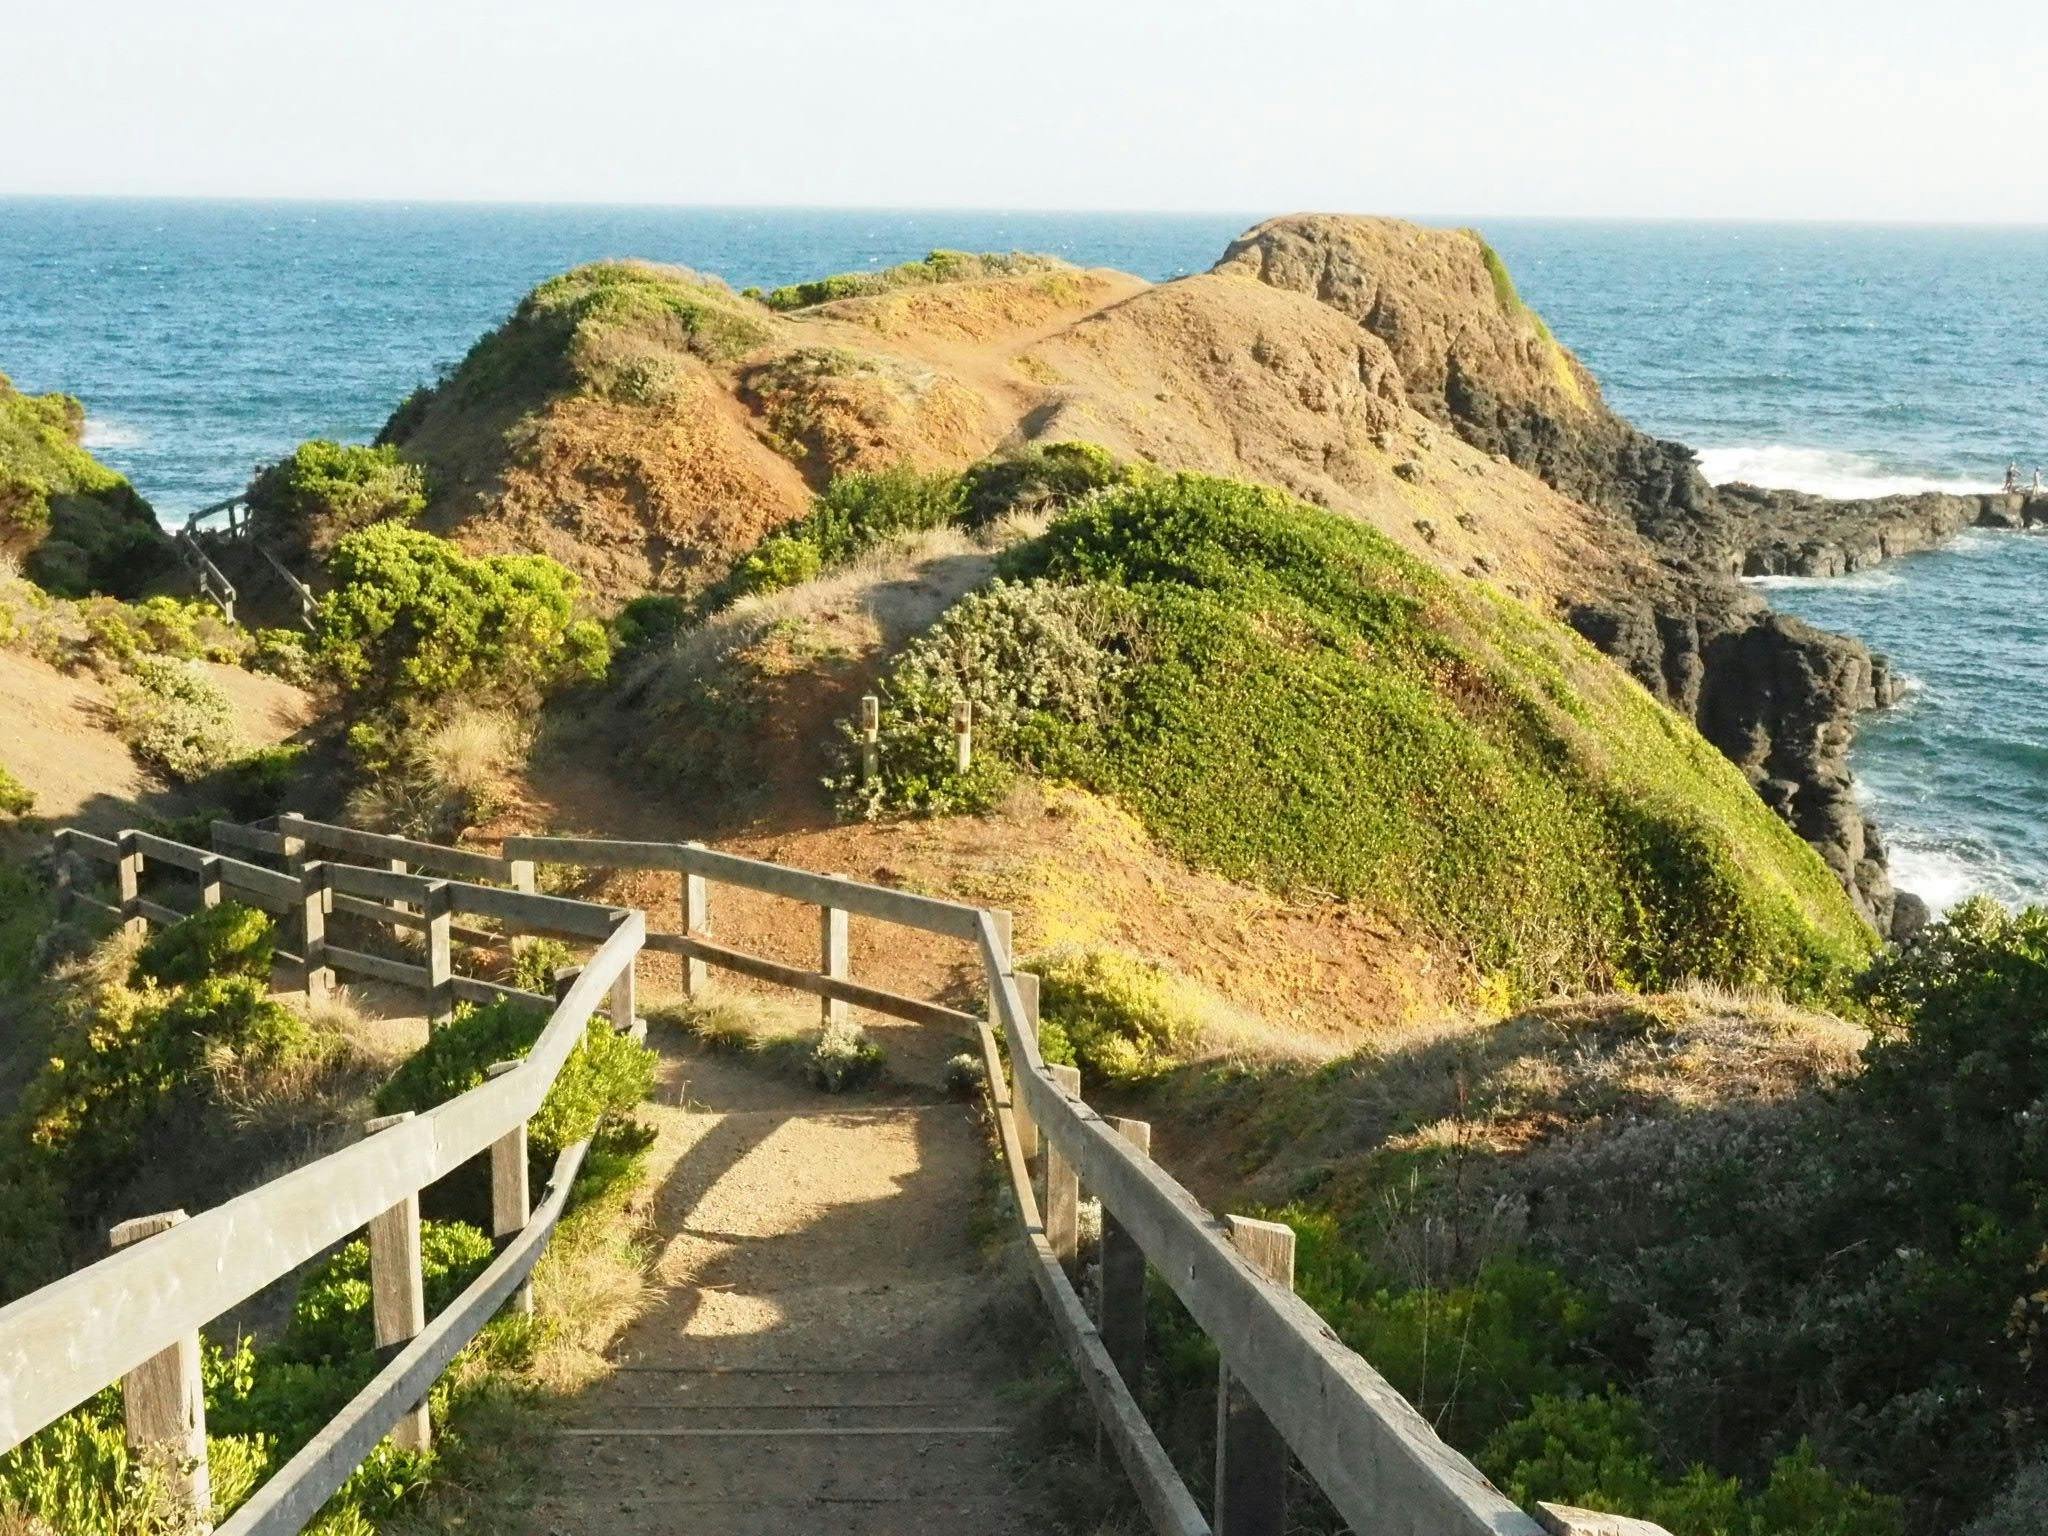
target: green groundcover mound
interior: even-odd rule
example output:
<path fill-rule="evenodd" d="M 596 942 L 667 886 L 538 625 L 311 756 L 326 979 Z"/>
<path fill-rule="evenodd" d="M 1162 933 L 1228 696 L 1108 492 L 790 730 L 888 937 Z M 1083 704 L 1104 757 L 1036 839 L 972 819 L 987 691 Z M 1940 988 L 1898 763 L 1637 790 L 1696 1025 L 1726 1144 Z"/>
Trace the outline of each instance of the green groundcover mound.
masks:
<path fill-rule="evenodd" d="M 848 808 L 872 814 L 988 805 L 1018 769 L 1072 779 L 1119 798 L 1190 863 L 1294 895 L 1358 902 L 1452 946 L 1510 997 L 1571 985 L 1665 986 L 1688 979 L 1822 992 L 1867 958 L 1873 940 L 1824 866 L 1704 739 L 1571 632 L 1488 588 L 1437 573 L 1368 528 L 1265 489 L 1200 475 L 1155 476 L 1084 502 L 1006 559 L 1002 581 L 962 602 L 902 654 L 885 684 L 883 774 L 878 784 L 842 783 Z M 975 704 L 977 764 L 964 776 L 953 769 L 952 706 L 963 695 Z"/>

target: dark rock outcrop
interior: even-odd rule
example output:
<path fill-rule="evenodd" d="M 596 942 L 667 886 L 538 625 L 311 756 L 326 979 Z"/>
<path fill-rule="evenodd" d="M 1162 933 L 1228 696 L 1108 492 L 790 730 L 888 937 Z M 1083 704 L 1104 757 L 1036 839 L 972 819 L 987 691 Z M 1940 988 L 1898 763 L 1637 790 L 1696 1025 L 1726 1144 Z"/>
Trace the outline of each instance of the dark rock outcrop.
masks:
<path fill-rule="evenodd" d="M 1856 712 L 1892 702 L 1888 669 L 1863 644 L 1775 613 L 1736 577 L 1778 571 L 1826 573 L 1934 543 L 1983 516 L 1982 498 L 1926 497 L 1853 504 L 1743 488 L 1721 493 L 1704 482 L 1691 449 L 1644 433 L 1608 409 L 1592 376 L 1521 302 L 1497 256 L 1474 231 L 1429 230 L 1391 220 L 1310 214 L 1268 221 L 1234 242 L 1216 268 L 1313 295 L 1385 341 L 1400 365 L 1410 402 L 1478 448 L 1504 456 L 1584 504 L 1614 515 L 1616 541 L 1642 540 L 1651 579 L 1589 584 L 1566 608 L 1570 623 L 1663 699 L 1692 717 L 1704 736 L 1740 766 L 1763 797 L 1815 847 L 1880 933 L 1890 933 L 1896 904 L 1881 840 L 1853 796 L 1847 757 Z"/>

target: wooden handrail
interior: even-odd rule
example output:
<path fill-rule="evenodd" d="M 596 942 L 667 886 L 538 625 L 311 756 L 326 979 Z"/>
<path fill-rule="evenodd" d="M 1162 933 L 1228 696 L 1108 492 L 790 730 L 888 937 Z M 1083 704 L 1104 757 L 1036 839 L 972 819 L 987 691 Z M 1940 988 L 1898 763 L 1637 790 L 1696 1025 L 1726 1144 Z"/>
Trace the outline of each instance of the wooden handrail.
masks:
<path fill-rule="evenodd" d="M 629 972 L 645 938 L 642 914 L 627 910 L 555 1008 L 528 1056 L 515 1068 L 402 1124 L 310 1163 L 0 1309 L 0 1450 L 9 1449 L 180 1338 L 197 1329 L 483 1150 L 535 1113 L 600 1003 Z"/>
<path fill-rule="evenodd" d="M 1085 1102 L 1070 1099 L 1055 1084 L 1023 1019 L 1023 1007 L 995 921 L 983 919 L 982 951 L 1010 1057 L 1015 1089 L 1041 1132 L 1075 1168 L 1216 1345 L 1232 1376 L 1245 1385 L 1334 1506 L 1357 1530 L 1385 1528 L 1399 1512 L 1400 1527 L 1452 1536 L 1541 1536 L 1540 1527 L 1457 1452 L 1358 1354 L 1341 1343 L 1311 1307 L 1260 1274 L 1231 1246 L 1220 1225 L 1179 1184 L 1109 1127 Z"/>

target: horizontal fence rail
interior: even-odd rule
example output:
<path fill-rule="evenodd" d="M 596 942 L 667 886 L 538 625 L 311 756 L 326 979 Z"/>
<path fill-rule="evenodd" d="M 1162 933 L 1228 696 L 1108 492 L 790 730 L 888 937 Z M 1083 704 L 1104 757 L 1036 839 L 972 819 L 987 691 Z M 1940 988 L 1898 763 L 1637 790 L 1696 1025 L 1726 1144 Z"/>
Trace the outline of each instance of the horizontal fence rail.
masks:
<path fill-rule="evenodd" d="M 570 986 L 527 1056 L 508 1071 L 417 1116 L 290 1172 L 0 1309 L 0 1450 L 9 1449 L 121 1377 L 490 1147 L 532 1118 L 610 987 L 633 966 L 645 930 L 639 914 L 630 911 Z"/>

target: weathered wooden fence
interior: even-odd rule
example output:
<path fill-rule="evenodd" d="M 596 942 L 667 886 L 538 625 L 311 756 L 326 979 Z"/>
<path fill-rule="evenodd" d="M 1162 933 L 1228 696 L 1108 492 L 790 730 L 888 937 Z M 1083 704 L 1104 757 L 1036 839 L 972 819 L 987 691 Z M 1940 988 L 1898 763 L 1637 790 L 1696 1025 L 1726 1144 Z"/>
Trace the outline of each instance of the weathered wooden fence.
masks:
<path fill-rule="evenodd" d="M 1015 1210 L 1050 1320 L 1153 1527 L 1164 1536 L 1280 1536 L 1290 1465 L 1296 1462 L 1356 1531 L 1393 1536 L 1664 1536 L 1645 1522 L 1549 1505 L 1534 1519 L 1500 1493 L 1292 1291 L 1293 1233 L 1275 1223 L 1211 1214 L 1151 1159 L 1149 1126 L 1101 1117 L 1081 1098 L 1079 1074 L 1039 1055 L 1037 978 L 1014 967 L 1010 914 L 682 844 L 559 838 L 507 838 L 501 857 L 367 834 L 286 814 L 271 828 L 214 827 L 214 846 L 282 860 L 284 871 L 130 832 L 111 840 L 61 832 L 61 852 L 115 864 L 117 902 L 79 899 L 125 922 L 174 921 L 185 914 L 141 894 L 150 860 L 196 875 L 203 905 L 234 895 L 287 916 L 301 950 L 288 958 L 311 986 L 326 967 L 421 987 L 431 999 L 500 995 L 507 989 L 453 974 L 444 955 L 458 914 L 601 941 L 525 1061 L 421 1117 L 401 1117 L 357 1144 L 193 1219 L 149 1218 L 153 1236 L 0 1311 L 0 1448 L 9 1447 L 119 1377 L 148 1408 L 132 1436 L 193 1446 L 197 1392 L 188 1370 L 198 1326 L 367 1223 L 372 1234 L 380 1344 L 407 1341 L 371 1384 L 224 1527 L 224 1536 L 298 1531 L 384 1434 L 417 1435 L 425 1389 L 496 1308 L 517 1294 L 554 1225 L 583 1148 L 565 1151 L 546 1200 L 525 1216 L 523 1127 L 606 994 L 615 1022 L 633 1020 L 633 957 L 642 947 L 682 957 L 686 991 L 701 995 L 716 968 L 815 995 L 827 1023 L 851 1007 L 978 1033 Z M 1206 1519 L 1132 1395 L 1143 1352 L 1146 1275 L 1157 1274 L 1219 1349 L 1214 1507 Z M 419 1316 L 416 1229 L 418 1191 L 488 1146 L 506 1154 L 492 1158 L 500 1232 L 512 1245 L 432 1323 Z M 858 982 L 849 974 L 849 915 L 960 941 L 987 980 L 988 1018 Z M 821 952 L 816 970 L 751 954 L 713 939 L 713 891 L 725 885 L 818 907 Z M 677 930 L 648 934 L 643 913 L 535 894 L 538 862 L 678 874 Z M 324 921 L 335 913 L 428 932 L 426 964 L 406 965 L 332 945 Z M 1102 1203 L 1097 1308 L 1092 1315 L 1074 1286 L 1083 1191 Z M 377 861 L 382 868 L 306 858 L 313 851 Z"/>
<path fill-rule="evenodd" d="M 565 933 L 597 942 L 595 951 L 548 1005 L 553 1011 L 527 1057 L 498 1064 L 487 1082 L 425 1112 L 370 1121 L 364 1139 L 194 1217 L 171 1211 L 114 1228 L 115 1253 L 0 1310 L 0 1450 L 11 1448 L 115 1381 L 123 1381 L 130 1441 L 171 1451 L 174 1486 L 203 1518 L 209 1500 L 198 1342 L 200 1328 L 324 1251 L 367 1229 L 376 1342 L 391 1354 L 376 1377 L 221 1528 L 221 1536 L 271 1536 L 300 1530 L 386 1434 L 416 1446 L 430 1433 L 424 1403 L 430 1385 L 503 1304 L 521 1304 L 529 1277 L 559 1218 L 588 1143 L 564 1149 L 538 1208 L 529 1204 L 525 1127 L 607 998 L 616 1027 L 633 1027 L 634 965 L 645 935 L 641 913 L 535 894 L 303 858 L 307 845 L 363 836 L 295 819 L 287 831 L 217 827 L 220 843 L 298 863 L 288 872 L 136 831 L 108 840 L 68 829 L 56 836 L 63 899 L 130 924 L 172 923 L 189 914 L 141 892 L 151 865 L 172 866 L 197 878 L 199 908 L 231 898 L 284 914 L 296 930 L 299 953 L 283 956 L 310 993 L 322 989 L 329 968 L 421 988 L 433 1014 L 459 995 L 503 996 L 509 989 L 452 976 L 447 929 L 458 912 L 496 919 L 510 932 Z M 424 1314 L 419 1222 L 419 1192 L 486 1150 L 491 1152 L 493 1223 L 505 1247 L 456 1300 L 430 1321 Z M 359 918 L 426 932 L 426 964 L 409 966 L 328 943 L 324 920 L 342 899 Z M 113 864 L 116 901 L 105 902 L 74 888 L 74 859 Z"/>
<path fill-rule="evenodd" d="M 509 838 L 503 848 L 509 860 L 679 873 L 679 932 L 650 932 L 646 948 L 684 957 L 686 990 L 702 993 L 711 966 L 817 995 L 827 1015 L 837 1003 L 978 1032 L 1014 1199 L 1034 1278 L 1058 1335 L 1154 1528 L 1165 1536 L 1281 1536 L 1289 1460 L 1296 1460 L 1356 1531 L 1393 1536 L 1663 1536 L 1653 1525 L 1549 1505 L 1538 1522 L 1501 1494 L 1293 1292 L 1293 1233 L 1284 1226 L 1240 1216 L 1214 1217 L 1149 1157 L 1150 1128 L 1141 1122 L 1103 1119 L 1081 1099 L 1078 1072 L 1044 1062 L 1037 1049 L 1037 977 L 1014 969 L 1010 914 L 731 855 L 700 845 L 557 838 Z M 1145 1419 L 1132 1391 L 1142 1353 L 1147 1270 L 1160 1276 L 1219 1349 L 1217 1456 L 1212 1527 Z M 848 973 L 845 921 L 849 914 L 963 941 L 982 966 L 989 991 L 988 1019 L 858 983 Z M 821 958 L 816 971 L 754 956 L 712 940 L 712 888 L 725 884 L 818 907 Z M 1083 1189 L 1102 1202 L 1103 1234 L 1094 1317 L 1073 1285 Z"/>

